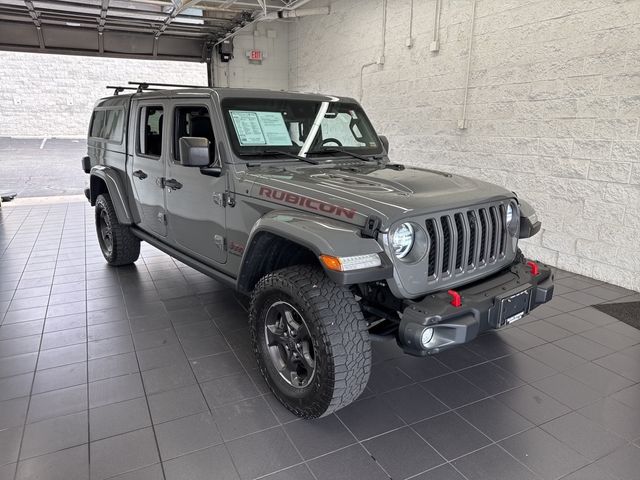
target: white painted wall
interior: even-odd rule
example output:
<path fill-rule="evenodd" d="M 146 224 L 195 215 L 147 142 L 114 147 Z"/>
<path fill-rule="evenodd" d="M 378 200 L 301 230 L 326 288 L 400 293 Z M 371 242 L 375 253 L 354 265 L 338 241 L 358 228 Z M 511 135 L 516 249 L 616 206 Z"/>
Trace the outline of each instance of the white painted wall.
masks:
<path fill-rule="evenodd" d="M 441 50 L 436 54 L 428 51 L 433 35 L 435 0 L 414 0 L 412 48 L 406 47 L 410 22 L 410 0 L 388 0 L 385 64 L 365 67 L 362 82 L 362 100 L 378 131 L 390 137 L 392 158 L 396 161 L 432 167 L 486 179 L 514 190 L 535 205 L 543 222 L 542 234 L 521 243 L 526 254 L 559 267 L 640 291 L 640 144 L 638 133 L 640 110 L 640 0 L 477 0 L 477 18 L 473 37 L 467 130 L 459 130 L 465 85 L 472 0 L 443 0 L 440 31 Z M 361 65 L 378 60 L 382 53 L 382 0 L 344 0 L 331 2 L 332 15 L 301 19 L 291 25 L 289 34 L 290 88 L 359 97 Z M 328 1 L 318 0 L 311 5 L 327 5 Z"/>

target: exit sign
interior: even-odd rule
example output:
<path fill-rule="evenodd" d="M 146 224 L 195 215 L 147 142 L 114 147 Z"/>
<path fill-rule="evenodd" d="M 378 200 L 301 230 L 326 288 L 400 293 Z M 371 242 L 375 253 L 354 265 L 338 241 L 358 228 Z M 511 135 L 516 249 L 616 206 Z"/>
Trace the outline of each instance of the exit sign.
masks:
<path fill-rule="evenodd" d="M 249 52 L 249 60 L 254 61 L 262 61 L 263 57 L 262 56 L 262 52 L 259 50 L 252 50 L 250 51 Z"/>

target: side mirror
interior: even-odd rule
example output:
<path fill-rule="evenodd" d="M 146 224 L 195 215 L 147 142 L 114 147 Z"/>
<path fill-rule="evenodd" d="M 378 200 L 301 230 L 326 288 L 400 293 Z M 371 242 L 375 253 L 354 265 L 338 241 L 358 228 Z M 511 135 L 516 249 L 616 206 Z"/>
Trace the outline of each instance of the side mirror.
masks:
<path fill-rule="evenodd" d="M 387 137 L 383 135 L 379 135 L 379 138 L 387 154 L 388 152 L 389 154 L 389 141 Z"/>
<path fill-rule="evenodd" d="M 181 165 L 191 167 L 206 167 L 211 163 L 209 146 L 210 144 L 209 140 L 203 137 L 183 137 L 179 139 L 180 162 Z"/>

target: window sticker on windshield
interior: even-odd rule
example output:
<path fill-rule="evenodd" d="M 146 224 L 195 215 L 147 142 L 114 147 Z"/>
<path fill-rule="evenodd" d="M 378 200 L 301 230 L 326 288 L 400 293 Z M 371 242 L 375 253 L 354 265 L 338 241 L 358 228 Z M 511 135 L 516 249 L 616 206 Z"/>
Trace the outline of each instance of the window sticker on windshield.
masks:
<path fill-rule="evenodd" d="M 291 146 L 292 142 L 283 117 L 281 112 L 248 111 L 229 110 L 239 142 L 241 146 L 257 146 L 262 145 L 285 146 Z"/>
<path fill-rule="evenodd" d="M 259 121 L 266 139 L 268 145 L 284 145 L 288 146 L 292 145 L 291 139 L 283 117 L 282 113 L 278 112 L 256 112 Z"/>
<path fill-rule="evenodd" d="M 239 111 L 230 110 L 230 112 L 240 145 L 242 146 L 255 145 L 265 145 L 266 141 L 264 136 L 258 119 L 257 112 Z"/>

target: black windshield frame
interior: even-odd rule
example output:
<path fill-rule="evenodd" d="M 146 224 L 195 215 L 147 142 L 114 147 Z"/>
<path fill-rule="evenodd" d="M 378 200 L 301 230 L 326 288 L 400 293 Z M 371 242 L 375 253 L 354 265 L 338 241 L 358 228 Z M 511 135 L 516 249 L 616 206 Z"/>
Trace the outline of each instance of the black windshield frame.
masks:
<path fill-rule="evenodd" d="M 292 121 L 304 120 L 312 123 L 323 101 L 318 100 L 312 100 L 288 98 L 267 98 L 236 97 L 223 99 L 221 105 L 226 130 L 234 153 L 243 160 L 252 161 L 258 159 L 273 160 L 273 155 L 267 156 L 261 156 L 260 151 L 275 149 L 298 155 L 302 145 L 278 145 L 242 146 L 237 135 L 230 112 L 232 110 L 251 111 L 288 112 L 289 118 L 297 112 L 306 112 L 306 115 L 299 114 Z M 379 155 L 383 153 L 383 147 L 373 126 L 361 106 L 353 102 L 339 101 L 330 103 L 327 114 L 352 111 L 356 113 L 358 130 L 362 133 L 362 138 L 366 138 L 367 146 L 343 146 L 342 149 L 361 155 Z M 320 146 L 320 135 L 319 132 L 309 150 L 318 150 Z M 321 156 L 332 157 L 336 154 L 319 152 L 308 155 L 315 157 Z"/>

